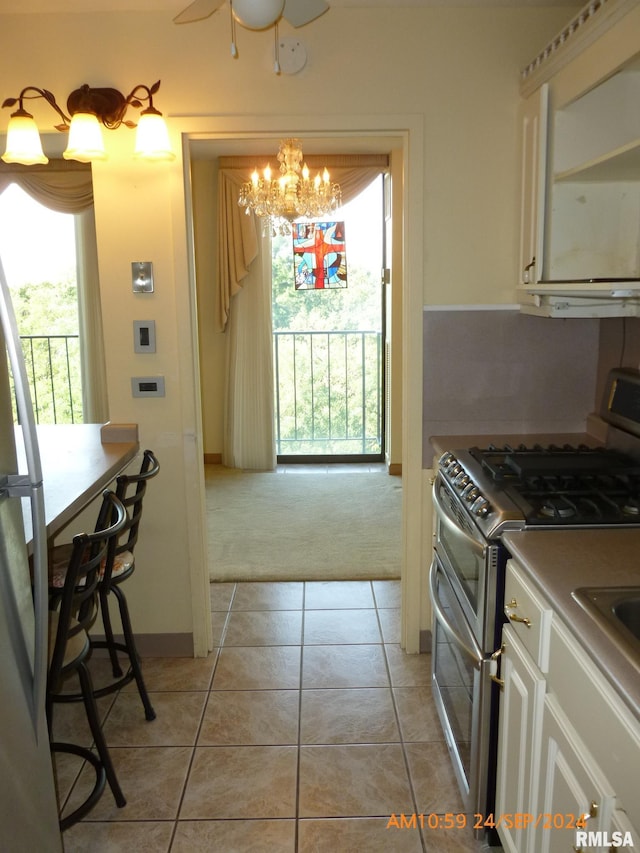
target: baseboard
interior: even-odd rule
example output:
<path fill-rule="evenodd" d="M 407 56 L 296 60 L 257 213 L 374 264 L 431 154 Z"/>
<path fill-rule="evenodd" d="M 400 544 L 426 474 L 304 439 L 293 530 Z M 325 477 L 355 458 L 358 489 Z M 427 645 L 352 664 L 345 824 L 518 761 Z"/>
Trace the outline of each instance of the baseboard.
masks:
<path fill-rule="evenodd" d="M 135 639 L 136 647 L 141 658 L 162 657 L 175 657 L 194 658 L 194 650 L 193 635 L 189 633 L 175 633 L 173 634 L 136 634 Z M 107 655 L 107 650 L 95 650 L 95 655 L 102 657 Z M 115 635 L 116 642 L 123 642 L 123 635 Z M 95 634 L 95 640 L 104 640 L 103 636 Z"/>
<path fill-rule="evenodd" d="M 395 476 L 402 476 L 402 463 L 388 463 L 388 474 Z"/>
<path fill-rule="evenodd" d="M 432 634 L 431 630 L 421 630 L 420 632 L 419 647 L 420 653 L 430 653 L 432 650 Z"/>
<path fill-rule="evenodd" d="M 204 464 L 222 464 L 222 453 L 204 453 Z"/>

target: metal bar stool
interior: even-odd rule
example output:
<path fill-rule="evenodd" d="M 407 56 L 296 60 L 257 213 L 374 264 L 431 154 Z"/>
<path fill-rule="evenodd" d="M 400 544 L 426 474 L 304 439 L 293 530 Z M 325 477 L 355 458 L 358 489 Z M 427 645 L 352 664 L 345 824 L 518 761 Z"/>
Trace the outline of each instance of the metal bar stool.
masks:
<path fill-rule="evenodd" d="M 97 591 L 102 567 L 111 565 L 114 559 L 118 535 L 123 531 L 127 518 L 126 509 L 113 492 L 105 491 L 95 530 L 93 534 L 79 534 L 74 537 L 71 546 L 62 589 L 51 599 L 49 627 L 49 663 L 46 698 L 46 710 L 51 752 L 71 753 L 84 759 L 93 766 L 96 776 L 94 786 L 88 797 L 66 817 L 60 819 L 60 827 L 63 831 L 77 822 L 91 810 L 100 798 L 108 781 L 118 808 L 127 804 L 116 776 L 99 720 L 92 680 L 86 661 L 91 651 L 88 632 L 96 620 L 98 609 Z M 73 743 L 53 741 L 53 703 L 69 701 L 69 696 L 61 691 L 64 681 L 74 673 L 78 675 L 81 692 L 78 697 L 83 701 L 97 753 Z"/>
<path fill-rule="evenodd" d="M 157 475 L 160 469 L 159 463 L 152 451 L 145 449 L 139 474 L 133 475 L 122 475 L 117 478 L 116 494 L 128 511 L 128 519 L 120 536 L 115 551 L 115 558 L 111 566 L 107 565 L 98 586 L 100 606 L 105 636 L 105 640 L 91 640 L 91 646 L 108 650 L 115 681 L 95 691 L 95 696 L 100 697 L 115 691 L 135 679 L 147 720 L 154 720 L 156 715 L 149 699 L 143 677 L 126 598 L 121 586 L 133 573 L 135 568 L 134 550 L 137 542 L 144 498 L 148 481 Z M 109 608 L 109 597 L 112 593 L 116 597 L 123 631 L 123 642 L 117 642 L 114 636 Z M 125 653 L 130 664 L 124 674 L 118 658 L 118 651 Z"/>

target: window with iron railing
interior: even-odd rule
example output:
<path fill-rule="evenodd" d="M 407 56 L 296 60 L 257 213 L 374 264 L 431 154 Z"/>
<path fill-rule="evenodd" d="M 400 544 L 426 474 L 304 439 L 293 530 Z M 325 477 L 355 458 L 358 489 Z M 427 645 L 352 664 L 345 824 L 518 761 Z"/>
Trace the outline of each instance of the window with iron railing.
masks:
<path fill-rule="evenodd" d="M 26 366 L 36 423 L 41 424 L 71 424 L 83 422 L 83 412 L 80 368 L 79 335 L 22 335 L 21 340 Z M 18 419 L 14 402 L 14 420 Z"/>
<path fill-rule="evenodd" d="M 380 458 L 384 451 L 384 291 L 381 278 L 384 210 L 382 177 L 378 176 L 364 191 L 336 213 L 335 218 L 344 224 L 342 231 L 346 280 L 343 287 L 296 289 L 292 236 L 277 236 L 272 239 L 272 302 L 275 385 L 275 429 L 277 456 L 360 456 Z"/>
<path fill-rule="evenodd" d="M 327 455 L 360 455 L 379 454 L 382 447 L 383 413 L 382 398 L 382 334 L 375 331 L 325 331 L 274 332 L 276 439 L 278 455 L 314 454 Z"/>
<path fill-rule="evenodd" d="M 75 215 L 50 209 L 34 199 L 15 183 L 10 183 L 0 194 L 0 254 L 11 293 L 24 355 L 36 422 L 40 424 L 70 424 L 83 422 L 83 408 L 76 267 L 76 228 Z M 17 416 L 14 398 L 14 421 Z"/>

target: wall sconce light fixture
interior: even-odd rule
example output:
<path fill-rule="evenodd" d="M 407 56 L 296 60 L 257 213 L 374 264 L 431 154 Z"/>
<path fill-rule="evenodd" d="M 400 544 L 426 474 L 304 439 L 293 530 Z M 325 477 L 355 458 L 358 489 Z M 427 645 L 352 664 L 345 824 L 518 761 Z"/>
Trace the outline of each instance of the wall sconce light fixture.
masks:
<path fill-rule="evenodd" d="M 86 84 L 70 93 L 67 100 L 68 116 L 63 112 L 51 91 L 30 86 L 25 87 L 17 98 L 7 98 L 1 107 L 19 106 L 11 115 L 8 126 L 6 150 L 2 158 L 3 162 L 30 165 L 49 162 L 43 150 L 37 125 L 32 115 L 24 109 L 23 102 L 28 99 L 44 98 L 61 118 L 62 122 L 54 126 L 56 130 L 69 133 L 68 145 L 63 154 L 64 158 L 88 162 L 107 159 L 100 124 L 108 129 L 116 129 L 123 124 L 131 129 L 137 127 L 134 157 L 148 160 L 171 160 L 176 157 L 171 148 L 167 127 L 162 114 L 153 106 L 153 97 L 161 86 L 158 80 L 153 86 L 137 85 L 127 97 L 114 88 L 91 88 Z M 142 110 L 137 124 L 124 118 L 129 107 Z"/>

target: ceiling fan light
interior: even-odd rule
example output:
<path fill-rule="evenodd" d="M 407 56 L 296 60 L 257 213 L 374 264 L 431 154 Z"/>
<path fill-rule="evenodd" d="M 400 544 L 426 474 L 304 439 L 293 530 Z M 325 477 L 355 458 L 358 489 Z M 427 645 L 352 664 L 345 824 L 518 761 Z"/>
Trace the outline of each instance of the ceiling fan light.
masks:
<path fill-rule="evenodd" d="M 25 165 L 44 164 L 48 163 L 48 159 L 44 154 L 38 129 L 33 117 L 28 114 L 15 114 L 11 116 L 8 124 L 6 150 L 1 159 L 6 163 L 17 163 Z"/>
<path fill-rule="evenodd" d="M 96 114 L 77 112 L 72 117 L 69 132 L 69 138 L 67 147 L 62 156 L 68 160 L 76 160 L 84 163 L 107 159 L 102 132 Z"/>
<path fill-rule="evenodd" d="M 134 157 L 141 159 L 155 161 L 168 161 L 176 158 L 171 146 L 168 130 L 163 116 L 155 111 L 144 111 L 140 116 L 136 133 L 136 142 L 134 152 Z"/>
<path fill-rule="evenodd" d="M 260 30 L 273 26 L 281 16 L 285 5 L 285 0 L 233 0 L 232 6 L 234 16 L 241 25 L 250 29 Z"/>

